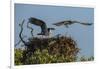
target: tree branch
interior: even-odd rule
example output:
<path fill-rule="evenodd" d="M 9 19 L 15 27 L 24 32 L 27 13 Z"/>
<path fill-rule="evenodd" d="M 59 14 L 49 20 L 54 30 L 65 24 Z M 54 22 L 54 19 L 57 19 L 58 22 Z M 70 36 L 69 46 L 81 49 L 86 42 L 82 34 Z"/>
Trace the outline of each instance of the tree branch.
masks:
<path fill-rule="evenodd" d="M 19 40 L 15 45 L 15 47 L 21 43 L 21 40 Z M 25 36 L 21 37 L 23 38 L 27 37 Z"/>
<path fill-rule="evenodd" d="M 22 34 L 23 30 L 23 25 L 25 21 L 24 19 L 22 22 L 23 23 L 18 25 L 21 27 L 21 30 L 19 34 L 19 37 L 26 47 L 27 45 L 28 47 L 28 43 L 27 42 L 23 40 Z"/>

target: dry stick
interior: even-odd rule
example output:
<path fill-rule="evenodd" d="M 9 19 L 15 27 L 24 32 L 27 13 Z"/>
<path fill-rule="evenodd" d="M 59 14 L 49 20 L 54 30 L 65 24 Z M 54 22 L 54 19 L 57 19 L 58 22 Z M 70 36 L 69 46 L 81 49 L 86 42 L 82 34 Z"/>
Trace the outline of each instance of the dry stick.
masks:
<path fill-rule="evenodd" d="M 21 40 L 24 44 L 26 46 L 28 46 L 28 43 L 24 41 L 21 35 L 23 31 L 23 25 L 25 21 L 24 19 L 22 22 L 23 23 L 18 25 L 21 27 L 21 32 L 20 30 L 19 36 Z"/>
<path fill-rule="evenodd" d="M 28 25 L 30 23 L 27 23 L 27 28 L 31 29 L 31 34 L 33 37 L 33 28 Z"/>
<path fill-rule="evenodd" d="M 18 40 L 20 41 L 16 43 L 15 46 L 15 47 L 21 43 L 21 40 Z M 23 36 L 24 39 L 26 36 Z"/>

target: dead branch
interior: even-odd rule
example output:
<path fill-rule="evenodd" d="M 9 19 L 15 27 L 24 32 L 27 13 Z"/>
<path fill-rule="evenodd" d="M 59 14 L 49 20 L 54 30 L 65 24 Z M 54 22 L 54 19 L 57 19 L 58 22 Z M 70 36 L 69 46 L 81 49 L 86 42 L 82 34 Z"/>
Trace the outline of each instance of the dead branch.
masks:
<path fill-rule="evenodd" d="M 18 25 L 21 27 L 21 32 L 20 30 L 19 36 L 20 40 L 24 43 L 25 46 L 28 46 L 28 42 L 24 41 L 23 37 L 22 36 L 23 29 L 23 25 L 25 21 L 24 19 L 22 22 L 23 23 Z"/>
<path fill-rule="evenodd" d="M 19 40 L 15 45 L 15 47 L 21 43 L 21 40 Z M 27 37 L 25 36 L 21 37 L 23 38 Z"/>

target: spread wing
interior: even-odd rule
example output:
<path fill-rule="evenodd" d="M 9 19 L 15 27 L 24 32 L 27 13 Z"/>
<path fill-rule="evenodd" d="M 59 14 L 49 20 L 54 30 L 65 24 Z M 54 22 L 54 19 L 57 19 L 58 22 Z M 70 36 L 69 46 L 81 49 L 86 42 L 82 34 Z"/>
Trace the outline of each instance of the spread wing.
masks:
<path fill-rule="evenodd" d="M 57 26 L 66 25 L 64 26 L 69 25 L 76 23 L 80 23 L 78 21 L 66 20 L 67 21 L 63 21 L 56 23 L 52 24 Z"/>
<path fill-rule="evenodd" d="M 73 21 L 73 23 L 78 23 L 84 25 L 88 25 L 86 26 L 91 25 L 94 23 L 86 23 L 77 21 Z"/>
<path fill-rule="evenodd" d="M 94 24 L 92 23 L 80 23 L 80 24 L 89 26 L 90 25 Z"/>
<path fill-rule="evenodd" d="M 32 17 L 29 18 L 29 23 L 36 25 L 41 27 L 41 33 L 45 34 L 47 31 L 47 27 L 46 23 L 42 20 Z"/>
<path fill-rule="evenodd" d="M 84 23 L 77 21 L 76 21 L 69 20 L 60 22 L 52 24 L 57 26 L 66 25 L 64 26 L 69 27 L 67 26 L 75 23 L 88 26 L 94 24 L 92 23 Z"/>
<path fill-rule="evenodd" d="M 29 23 L 39 26 L 41 26 L 46 23 L 42 20 L 32 17 L 29 18 Z"/>
<path fill-rule="evenodd" d="M 54 23 L 53 25 L 60 26 L 65 24 L 65 21 L 61 21 L 61 22 Z"/>

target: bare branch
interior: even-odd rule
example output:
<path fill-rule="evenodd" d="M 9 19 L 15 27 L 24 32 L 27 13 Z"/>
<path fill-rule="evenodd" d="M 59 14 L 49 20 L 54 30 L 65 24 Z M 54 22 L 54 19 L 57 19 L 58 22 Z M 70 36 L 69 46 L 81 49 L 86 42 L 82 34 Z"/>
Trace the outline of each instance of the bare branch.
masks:
<path fill-rule="evenodd" d="M 21 32 L 20 30 L 19 36 L 21 40 L 24 44 L 26 46 L 28 46 L 28 43 L 24 41 L 22 35 L 23 29 L 23 25 L 25 21 L 24 19 L 22 22 L 23 23 L 18 25 L 21 27 Z"/>
<path fill-rule="evenodd" d="M 15 47 L 21 43 L 21 40 L 19 40 L 15 45 Z M 23 38 L 27 37 L 25 36 L 21 37 Z"/>

